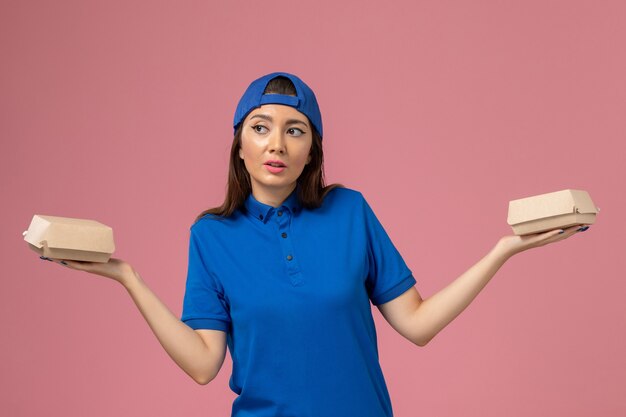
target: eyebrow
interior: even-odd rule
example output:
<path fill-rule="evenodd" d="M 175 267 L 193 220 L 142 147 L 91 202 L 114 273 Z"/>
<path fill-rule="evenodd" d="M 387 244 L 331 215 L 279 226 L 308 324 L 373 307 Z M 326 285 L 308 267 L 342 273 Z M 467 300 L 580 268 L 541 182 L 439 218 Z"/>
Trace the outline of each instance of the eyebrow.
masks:
<path fill-rule="evenodd" d="M 256 117 L 267 120 L 271 122 L 273 121 L 272 117 L 270 115 L 264 114 L 256 114 L 249 119 L 251 120 Z M 288 119 L 285 124 L 295 124 L 297 123 L 302 124 L 308 127 L 308 124 L 301 120 L 297 119 Z"/>

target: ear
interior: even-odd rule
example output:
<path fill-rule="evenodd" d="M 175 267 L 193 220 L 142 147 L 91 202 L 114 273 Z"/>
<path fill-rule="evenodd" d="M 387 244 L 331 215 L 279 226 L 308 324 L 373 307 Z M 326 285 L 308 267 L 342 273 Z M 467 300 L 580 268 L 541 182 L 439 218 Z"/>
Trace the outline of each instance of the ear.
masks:
<path fill-rule="evenodd" d="M 238 151 L 240 159 L 244 159 L 242 148 L 240 147 Z"/>
<path fill-rule="evenodd" d="M 307 159 L 307 163 L 306 161 L 305 165 L 310 163 L 310 162 L 312 158 L 311 154 L 309 154 Z"/>

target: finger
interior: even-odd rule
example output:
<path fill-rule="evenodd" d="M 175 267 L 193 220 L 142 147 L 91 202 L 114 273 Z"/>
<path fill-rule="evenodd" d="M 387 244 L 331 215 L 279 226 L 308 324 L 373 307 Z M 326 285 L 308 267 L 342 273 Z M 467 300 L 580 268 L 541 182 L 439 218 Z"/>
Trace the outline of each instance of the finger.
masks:
<path fill-rule="evenodd" d="M 66 260 L 62 260 L 60 263 L 65 266 L 73 269 L 82 270 L 82 264 L 80 261 Z"/>
<path fill-rule="evenodd" d="M 582 230 L 588 230 L 586 229 L 582 229 L 581 225 L 576 225 L 561 229 L 557 229 L 556 235 L 551 237 L 553 241 L 556 241 L 565 239 L 575 234 L 576 234 Z"/>
<path fill-rule="evenodd" d="M 557 242 L 560 240 L 566 239 L 571 236 L 574 232 L 572 230 L 568 229 L 555 229 L 557 230 L 552 230 L 547 237 L 544 243 L 548 243 Z"/>
<path fill-rule="evenodd" d="M 564 237 L 561 235 L 568 233 L 570 229 L 554 229 L 549 231 L 541 233 L 538 234 L 539 239 L 537 240 L 544 240 L 557 237 L 557 238 Z"/>
<path fill-rule="evenodd" d="M 583 232 L 589 229 L 590 225 L 584 224 L 583 225 L 579 225 L 581 226 L 577 229 L 577 232 Z"/>
<path fill-rule="evenodd" d="M 541 245 L 559 241 L 565 239 L 570 236 L 576 233 L 578 226 L 575 226 L 567 228 L 561 229 L 556 229 L 539 234 L 537 241 L 542 243 Z"/>
<path fill-rule="evenodd" d="M 58 258 L 44 258 L 46 259 L 64 266 L 69 267 L 75 268 L 76 262 Z"/>
<path fill-rule="evenodd" d="M 547 237 L 551 237 L 558 236 L 561 234 L 565 233 L 565 230 L 561 229 L 555 229 L 544 233 L 543 235 Z"/>
<path fill-rule="evenodd" d="M 576 233 L 585 231 L 589 229 L 589 225 L 583 224 L 579 224 L 581 225 L 575 225 L 565 229 L 566 230 L 564 231 L 570 235 L 576 234 Z"/>
<path fill-rule="evenodd" d="M 567 228 L 563 229 L 565 234 L 571 235 L 575 233 L 579 227 L 579 225 L 575 225 Z"/>
<path fill-rule="evenodd" d="M 56 258 L 44 258 L 46 259 L 53 262 L 61 264 L 63 264 L 63 262 L 66 262 L 62 259 Z"/>

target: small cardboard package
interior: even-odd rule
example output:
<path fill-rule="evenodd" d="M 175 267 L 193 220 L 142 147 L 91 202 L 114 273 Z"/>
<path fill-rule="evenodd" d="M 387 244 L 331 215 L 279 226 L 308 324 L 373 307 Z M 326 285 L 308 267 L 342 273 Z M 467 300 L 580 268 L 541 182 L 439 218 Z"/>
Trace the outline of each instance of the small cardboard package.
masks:
<path fill-rule="evenodd" d="M 559 228 L 565 228 L 580 224 L 593 224 L 600 209 L 595 206 L 587 192 L 582 190 L 567 189 L 560 191 L 509 201 L 509 206 L 507 222 L 512 228 L 515 235 L 524 235 L 542 232 Z"/>
<path fill-rule="evenodd" d="M 115 249 L 112 228 L 93 220 L 62 217 L 45 215 L 34 215 L 28 230 L 23 233 L 24 239 L 33 250 L 39 254 L 50 258 L 107 263 Z"/>

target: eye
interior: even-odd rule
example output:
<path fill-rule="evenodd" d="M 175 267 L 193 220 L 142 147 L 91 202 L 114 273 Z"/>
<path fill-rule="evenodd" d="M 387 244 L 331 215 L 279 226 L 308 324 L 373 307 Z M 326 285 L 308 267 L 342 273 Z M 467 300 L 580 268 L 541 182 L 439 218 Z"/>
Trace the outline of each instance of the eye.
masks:
<path fill-rule="evenodd" d="M 298 128 L 290 128 L 289 127 L 288 132 L 292 132 L 294 131 L 299 132 L 294 135 L 295 136 L 297 137 L 303 135 L 305 132 Z"/>
<path fill-rule="evenodd" d="M 261 133 L 266 133 L 258 128 L 267 130 L 267 128 L 265 126 L 261 125 L 255 125 L 251 127 L 253 128 L 252 129 L 256 131 L 254 132 Z"/>

